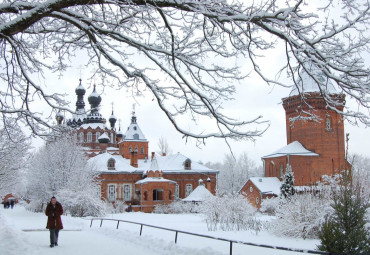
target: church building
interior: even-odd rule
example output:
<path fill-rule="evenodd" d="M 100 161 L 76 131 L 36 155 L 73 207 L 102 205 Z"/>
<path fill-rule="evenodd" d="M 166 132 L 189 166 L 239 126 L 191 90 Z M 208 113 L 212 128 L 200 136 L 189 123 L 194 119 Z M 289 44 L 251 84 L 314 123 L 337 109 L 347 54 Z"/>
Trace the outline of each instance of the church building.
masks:
<path fill-rule="evenodd" d="M 290 92 L 289 96 L 282 99 L 282 104 L 286 114 L 286 127 L 287 145 L 269 154 L 262 157 L 264 168 L 265 176 L 254 180 L 248 180 L 239 192 L 245 195 L 251 203 L 259 207 L 261 199 L 270 196 L 279 196 L 280 189 L 276 188 L 282 184 L 279 181 L 285 173 L 288 163 L 291 167 L 295 178 L 295 186 L 299 189 L 314 185 L 321 180 L 323 175 L 332 175 L 337 173 L 344 169 L 348 164 L 345 159 L 344 125 L 343 116 L 338 113 L 343 111 L 345 103 L 345 95 L 337 92 L 332 83 L 328 80 L 325 88 L 320 88 L 326 91 L 327 101 L 332 102 L 328 105 L 318 87 L 317 83 L 308 73 L 303 70 L 300 74 L 300 78 L 298 82 L 298 88 L 296 87 Z M 261 185 L 266 189 L 262 191 L 258 189 L 257 185 Z M 314 70 L 317 76 L 323 79 L 320 75 L 319 71 Z M 268 186 L 261 183 L 275 183 Z M 314 115 L 309 114 L 311 111 Z"/>
<path fill-rule="evenodd" d="M 77 142 L 83 146 L 89 158 L 88 162 L 100 172 L 101 183 L 100 188 L 101 199 L 111 202 L 122 201 L 132 205 L 134 211 L 152 212 L 156 204 L 167 204 L 175 200 L 187 197 L 199 184 L 201 179 L 210 193 L 215 193 L 218 172 L 192 160 L 186 156 L 180 153 L 169 155 L 164 154 L 160 155 L 153 152 L 149 153 L 149 143 L 139 125 L 137 117 L 134 110 L 126 131 L 117 130 L 116 124 L 117 120 L 112 109 L 112 113 L 108 120 L 109 128 L 106 124 L 106 119 L 99 113 L 99 106 L 102 100 L 101 96 L 97 93 L 95 85 L 92 93 L 88 97 L 88 101 L 91 107 L 90 111 L 85 110 L 84 96 L 86 92 L 80 80 L 80 84 L 75 90 L 77 97 L 76 110 L 72 117 L 65 123 L 74 130 L 74 134 Z M 56 114 L 57 121 L 60 125 L 63 120 L 62 114 Z"/>

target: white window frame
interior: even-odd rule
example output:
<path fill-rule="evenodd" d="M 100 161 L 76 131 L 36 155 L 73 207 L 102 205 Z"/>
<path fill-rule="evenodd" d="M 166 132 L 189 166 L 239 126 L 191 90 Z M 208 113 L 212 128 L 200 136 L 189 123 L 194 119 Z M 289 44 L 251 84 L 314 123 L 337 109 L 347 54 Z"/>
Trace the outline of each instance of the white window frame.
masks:
<path fill-rule="evenodd" d="M 101 135 L 100 132 L 96 132 L 95 134 L 96 138 L 96 142 L 99 142 L 98 139 L 100 136 Z"/>
<path fill-rule="evenodd" d="M 114 143 L 115 139 L 114 138 L 114 133 L 112 131 L 111 136 L 111 141 L 109 142 Z"/>
<path fill-rule="evenodd" d="M 179 184 L 176 183 L 175 190 L 175 199 L 179 199 Z"/>
<path fill-rule="evenodd" d="M 117 190 L 117 184 L 108 184 L 108 186 L 106 187 L 108 187 L 107 191 L 108 195 L 107 193 L 108 201 L 112 202 L 115 201 L 116 201 L 117 197 L 117 193 L 116 188 Z M 111 196 L 111 187 L 114 187 L 114 197 Z"/>
<path fill-rule="evenodd" d="M 253 190 L 253 187 L 251 185 L 250 187 L 250 191 L 252 194 Z"/>
<path fill-rule="evenodd" d="M 92 132 L 88 132 L 87 135 L 87 142 L 92 142 Z"/>
<path fill-rule="evenodd" d="M 185 197 L 189 196 L 192 192 L 193 191 L 193 187 L 192 184 L 186 184 L 185 189 Z"/>
<path fill-rule="evenodd" d="M 256 197 L 256 203 L 258 206 L 259 202 L 259 197 Z"/>
<path fill-rule="evenodd" d="M 131 201 L 132 199 L 132 185 L 130 184 L 126 183 L 122 185 L 122 197 L 123 201 Z M 128 186 L 128 191 L 127 195 L 126 193 L 125 190 L 126 192 L 125 188 L 127 188 Z"/>
<path fill-rule="evenodd" d="M 79 134 L 79 142 L 84 142 L 84 134 L 85 133 L 81 132 Z"/>
<path fill-rule="evenodd" d="M 331 130 L 331 121 L 329 117 L 327 117 L 325 121 L 325 125 L 327 130 Z"/>

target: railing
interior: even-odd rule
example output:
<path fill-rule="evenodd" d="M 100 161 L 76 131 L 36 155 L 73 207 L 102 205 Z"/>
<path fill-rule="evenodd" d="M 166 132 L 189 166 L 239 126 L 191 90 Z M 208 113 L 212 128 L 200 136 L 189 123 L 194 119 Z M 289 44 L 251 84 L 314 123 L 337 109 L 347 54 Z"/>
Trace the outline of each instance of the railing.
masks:
<path fill-rule="evenodd" d="M 201 234 L 194 233 L 181 230 L 172 229 L 163 227 L 157 226 L 136 222 L 131 221 L 114 219 L 100 218 L 91 218 L 90 228 L 91 228 L 94 220 L 100 221 L 100 226 L 101 228 L 104 220 L 109 221 L 117 221 L 116 229 L 119 229 L 119 222 L 129 223 L 133 224 L 140 225 L 140 237 L 142 234 L 143 226 L 169 231 L 175 232 L 175 243 L 177 243 L 179 233 L 206 238 L 217 240 L 224 241 L 229 243 L 229 254 L 232 255 L 233 249 L 233 244 L 242 244 L 246 245 L 272 249 L 288 251 L 303 253 L 316 254 L 332 254 L 326 252 L 313 250 L 299 249 L 285 247 L 269 245 L 252 243 L 251 242 L 247 242 L 222 238 Z"/>

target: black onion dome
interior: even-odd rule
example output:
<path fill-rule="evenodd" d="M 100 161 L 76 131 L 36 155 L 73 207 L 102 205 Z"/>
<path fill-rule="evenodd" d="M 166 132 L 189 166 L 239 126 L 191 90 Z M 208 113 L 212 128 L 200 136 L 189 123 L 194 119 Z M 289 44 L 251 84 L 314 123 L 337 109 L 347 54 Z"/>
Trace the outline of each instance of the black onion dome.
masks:
<path fill-rule="evenodd" d="M 110 140 L 106 133 L 103 133 L 98 139 L 99 143 L 109 143 Z"/>
<path fill-rule="evenodd" d="M 80 80 L 80 83 L 78 87 L 76 88 L 75 93 L 78 95 L 85 95 L 86 91 L 84 87 L 82 85 L 82 81 L 80 78 L 79 82 Z"/>
<path fill-rule="evenodd" d="M 89 95 L 88 100 L 92 108 L 97 108 L 101 102 L 102 99 L 100 95 L 96 92 L 96 87 L 94 84 L 94 89 L 92 93 Z"/>

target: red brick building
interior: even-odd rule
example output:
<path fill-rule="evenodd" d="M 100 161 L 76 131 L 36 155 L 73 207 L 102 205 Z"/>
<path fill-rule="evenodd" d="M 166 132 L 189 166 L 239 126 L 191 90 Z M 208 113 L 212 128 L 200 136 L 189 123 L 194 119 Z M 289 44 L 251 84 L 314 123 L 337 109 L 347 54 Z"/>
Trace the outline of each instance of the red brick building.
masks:
<path fill-rule="evenodd" d="M 262 157 L 265 173 L 265 177 L 276 177 L 281 179 L 286 170 L 288 164 L 290 164 L 294 174 L 296 186 L 310 186 L 321 180 L 323 175 L 332 175 L 346 167 L 345 152 L 344 129 L 344 124 L 343 117 L 337 112 L 342 112 L 345 104 L 345 95 L 337 93 L 332 83 L 328 80 L 325 87 L 321 85 L 320 90 L 313 78 L 303 71 L 298 82 L 298 88 L 294 88 L 288 97 L 282 99 L 283 106 L 286 114 L 286 125 L 287 145 L 266 156 Z M 320 91 L 324 90 L 328 93 L 326 103 Z M 257 194 L 249 201 L 252 201 L 261 196 Z M 324 77 L 320 77 L 320 73 L 316 72 L 319 80 Z M 244 187 L 240 190 L 245 190 L 249 187 Z"/>
<path fill-rule="evenodd" d="M 91 109 L 89 113 L 85 110 L 84 96 L 86 92 L 82 85 L 81 81 L 75 92 L 77 96 L 76 110 L 71 119 L 66 124 L 75 130 L 76 141 L 86 148 L 86 153 L 90 158 L 88 162 L 100 172 L 101 183 L 100 188 L 101 198 L 110 202 L 121 201 L 132 204 L 135 211 L 151 212 L 156 204 L 167 204 L 175 200 L 187 197 L 198 185 L 200 179 L 207 182 L 207 188 L 215 194 L 218 171 L 206 167 L 179 153 L 171 155 L 156 155 L 153 151 L 149 157 L 149 142 L 144 135 L 137 122 L 137 118 L 134 111 L 125 134 L 120 129 L 116 130 L 115 124 L 117 120 L 113 112 L 109 119 L 110 127 L 106 127 L 106 121 L 99 112 L 99 106 L 102 99 L 95 88 L 88 98 Z M 63 116 L 58 113 L 57 118 L 58 124 L 62 124 Z"/>

